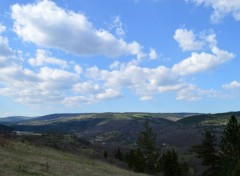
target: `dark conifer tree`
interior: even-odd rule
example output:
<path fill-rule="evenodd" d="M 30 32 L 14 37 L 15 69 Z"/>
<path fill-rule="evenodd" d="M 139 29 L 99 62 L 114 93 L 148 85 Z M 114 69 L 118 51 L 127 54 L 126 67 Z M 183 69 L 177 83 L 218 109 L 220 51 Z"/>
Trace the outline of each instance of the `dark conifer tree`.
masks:
<path fill-rule="evenodd" d="M 133 169 L 137 172 L 145 172 L 145 166 L 146 168 L 143 154 L 139 148 L 138 147 L 135 151 L 134 149 L 134 162 Z"/>
<path fill-rule="evenodd" d="M 115 153 L 115 158 L 121 161 L 123 160 L 123 155 L 119 147 L 118 147 Z"/>
<path fill-rule="evenodd" d="M 202 142 L 200 145 L 196 145 L 192 147 L 192 151 L 196 153 L 198 158 L 201 158 L 202 160 L 202 164 L 207 167 L 205 171 L 203 173 L 204 176 L 214 176 L 219 175 L 219 158 L 218 153 L 216 149 L 216 136 L 208 130 L 207 130 L 203 133 L 203 137 Z"/>
<path fill-rule="evenodd" d="M 156 146 L 156 135 L 153 131 L 151 127 L 149 126 L 148 122 L 145 122 L 144 127 L 144 131 L 141 132 L 138 138 L 137 143 L 137 149 L 139 154 L 140 152 L 143 157 L 144 167 L 144 171 L 147 173 L 152 174 L 156 172 L 157 170 L 157 166 L 159 161 L 160 155 L 159 149 Z"/>
<path fill-rule="evenodd" d="M 229 121 L 223 133 L 221 140 L 220 151 L 222 171 L 221 172 L 222 175 L 227 176 L 231 175 L 232 170 L 234 169 L 236 165 L 240 158 L 240 127 L 235 116 L 232 116 Z"/>
<path fill-rule="evenodd" d="M 135 161 L 135 157 L 134 150 L 131 150 L 127 153 L 126 154 L 124 159 L 128 165 L 129 168 L 132 169 L 134 168 Z"/>
<path fill-rule="evenodd" d="M 143 155 L 139 148 L 134 150 L 129 150 L 131 151 L 127 153 L 125 157 L 125 161 L 127 162 L 129 168 L 137 172 L 144 172 L 145 164 L 144 160 Z"/>
<path fill-rule="evenodd" d="M 103 154 L 104 158 L 107 158 L 108 156 L 107 151 L 105 149 Z"/>
<path fill-rule="evenodd" d="M 162 158 L 163 162 L 163 171 L 165 176 L 181 176 L 181 169 L 180 165 L 178 161 L 178 157 L 177 153 L 173 150 L 170 150 L 168 151 L 164 154 Z"/>
<path fill-rule="evenodd" d="M 239 160 L 235 167 L 231 173 L 231 176 L 240 176 L 240 162 Z"/>
<path fill-rule="evenodd" d="M 136 149 L 132 150 L 128 153 L 126 155 L 125 159 L 128 164 L 129 167 L 138 172 L 144 172 L 149 174 L 153 174 L 157 172 L 158 171 L 157 169 L 159 166 L 160 153 L 158 147 L 157 149 L 155 141 L 156 139 L 156 135 L 153 131 L 152 129 L 146 121 L 144 125 L 144 129 L 139 135 L 137 141 L 137 145 Z"/>

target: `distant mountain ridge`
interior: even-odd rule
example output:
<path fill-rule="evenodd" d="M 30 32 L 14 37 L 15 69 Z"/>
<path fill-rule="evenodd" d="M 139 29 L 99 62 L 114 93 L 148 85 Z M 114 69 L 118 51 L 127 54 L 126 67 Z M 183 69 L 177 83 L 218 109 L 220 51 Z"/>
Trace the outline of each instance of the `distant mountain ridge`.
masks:
<path fill-rule="evenodd" d="M 103 113 L 76 113 L 52 114 L 36 117 L 32 119 L 28 120 L 20 121 L 15 123 L 11 123 L 10 126 L 17 130 L 22 131 L 28 131 L 42 133 L 50 132 L 65 133 L 73 133 L 80 137 L 92 142 L 93 143 L 97 143 L 109 145 L 113 145 L 117 144 L 129 146 L 133 145 L 136 138 L 143 127 L 143 122 L 148 121 L 159 134 L 159 141 L 163 141 L 167 143 L 171 143 L 174 139 L 177 132 L 181 138 L 181 136 L 184 132 L 176 121 L 196 114 L 198 113 L 156 113 L 134 112 L 116 113 L 107 112 Z M 168 138 L 166 134 L 168 131 L 172 137 Z M 182 143 L 180 139 L 180 143 Z"/>
<path fill-rule="evenodd" d="M 85 114 L 87 113 L 57 113 L 55 114 L 50 114 L 42 116 L 35 117 L 34 120 L 50 120 L 62 117 L 64 118 L 69 117 L 73 117 Z"/>
<path fill-rule="evenodd" d="M 52 120 L 62 118 L 67 118 L 80 116 L 85 115 L 92 115 L 104 117 L 109 117 L 114 115 L 115 114 L 122 114 L 126 116 L 131 116 L 135 114 L 137 114 L 143 117 L 152 116 L 164 118 L 169 118 L 173 117 L 179 120 L 179 119 L 187 117 L 202 114 L 200 113 L 189 113 L 185 112 L 175 113 L 157 113 L 139 112 L 104 112 L 102 113 L 59 113 L 49 114 L 41 116 L 30 117 L 26 116 L 12 116 L 0 118 L 0 123 L 3 122 L 13 122 L 32 121 L 41 121 Z"/>
<path fill-rule="evenodd" d="M 14 131 L 14 129 L 10 127 L 0 124 L 0 133 L 10 132 Z"/>
<path fill-rule="evenodd" d="M 18 122 L 28 120 L 33 119 L 33 117 L 21 116 L 8 116 L 10 117 L 6 117 L 0 118 L 0 123 L 3 122 Z"/>
<path fill-rule="evenodd" d="M 228 121 L 231 116 L 234 115 L 240 120 L 240 112 L 232 112 L 213 114 L 183 113 L 145 113 L 141 112 L 129 113 L 128 112 L 122 113 L 111 113 L 74 113 L 70 114 L 66 113 L 62 114 L 52 114 L 41 116 L 26 120 L 8 123 L 9 126 L 20 131 L 27 131 L 41 133 L 51 132 L 62 133 L 72 133 L 94 144 L 113 145 L 130 146 L 128 147 L 134 146 L 134 142 L 141 131 L 142 131 L 144 122 L 148 121 L 151 126 L 158 136 L 157 140 L 159 143 L 165 143 L 171 146 L 177 146 L 182 149 L 187 148 L 186 146 L 194 145 L 199 143 L 201 139 L 201 135 L 200 131 L 206 128 L 212 127 L 219 131 L 219 134 Z"/>
<path fill-rule="evenodd" d="M 240 120 L 240 111 L 235 111 L 237 112 L 228 112 L 212 114 L 202 114 L 190 116 L 179 120 L 178 123 L 180 123 L 186 125 L 218 125 L 222 125 L 226 124 L 231 116 L 235 116 L 236 118 Z"/>

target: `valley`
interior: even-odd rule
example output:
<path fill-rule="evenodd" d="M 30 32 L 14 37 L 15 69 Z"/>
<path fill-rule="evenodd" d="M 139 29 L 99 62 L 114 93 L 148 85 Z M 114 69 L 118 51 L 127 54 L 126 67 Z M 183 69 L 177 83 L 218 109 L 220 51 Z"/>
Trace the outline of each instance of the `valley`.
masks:
<path fill-rule="evenodd" d="M 106 164 L 110 161 L 114 167 L 116 166 L 128 171 L 126 164 L 119 162 L 114 159 L 114 153 L 118 147 L 124 154 L 137 146 L 135 145 L 140 132 L 144 130 L 144 123 L 148 122 L 153 131 L 156 135 L 156 144 L 163 152 L 173 149 L 179 154 L 179 159 L 188 163 L 190 169 L 189 174 L 198 175 L 197 173 L 201 173 L 200 160 L 195 158 L 194 154 L 190 151 L 191 147 L 200 143 L 202 139 L 202 133 L 207 129 L 211 129 L 217 137 L 217 143 L 220 143 L 221 134 L 229 118 L 233 115 L 240 120 L 240 112 L 228 112 L 230 113 L 209 114 L 187 113 L 93 113 L 59 114 L 54 114 L 37 117 L 30 117 L 13 118 L 9 117 L 1 119 L 1 122 L 3 131 L 14 131 L 15 138 L 11 137 L 11 141 L 17 145 L 29 145 L 35 147 L 49 147 L 55 150 L 66 152 L 73 155 L 78 155 L 83 152 L 89 150 L 93 152 L 93 160 L 97 162 L 103 159 Z M 103 157 L 104 150 L 108 152 L 108 159 Z M 91 158 L 90 154 L 86 155 Z"/>

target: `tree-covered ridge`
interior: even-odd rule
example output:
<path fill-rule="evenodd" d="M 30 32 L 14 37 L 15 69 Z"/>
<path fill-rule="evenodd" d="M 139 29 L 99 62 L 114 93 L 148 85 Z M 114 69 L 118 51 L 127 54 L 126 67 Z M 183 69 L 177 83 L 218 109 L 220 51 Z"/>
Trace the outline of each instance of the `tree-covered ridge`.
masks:
<path fill-rule="evenodd" d="M 221 126 L 225 126 L 228 122 L 229 117 L 234 116 L 239 120 L 240 120 L 240 112 L 227 112 L 229 113 L 225 113 L 209 114 L 201 114 L 195 115 L 180 119 L 178 122 L 178 123 L 186 125 L 206 126 L 213 125 Z"/>

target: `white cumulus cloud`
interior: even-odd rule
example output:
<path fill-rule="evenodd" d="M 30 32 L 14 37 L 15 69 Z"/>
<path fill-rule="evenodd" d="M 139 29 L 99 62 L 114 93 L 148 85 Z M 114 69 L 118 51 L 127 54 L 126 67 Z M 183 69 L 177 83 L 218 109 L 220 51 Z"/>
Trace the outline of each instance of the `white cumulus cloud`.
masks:
<path fill-rule="evenodd" d="M 86 76 L 90 79 L 94 80 L 94 82 L 103 82 L 104 87 L 111 89 L 118 90 L 122 90 L 126 88 L 130 90 L 135 94 L 142 100 L 150 100 L 154 94 L 161 93 L 169 91 L 176 91 L 180 89 L 182 84 L 184 84 L 180 79 L 180 77 L 175 74 L 168 68 L 161 66 L 154 68 L 147 68 L 141 67 L 131 64 L 125 64 L 125 65 L 120 67 L 120 68 L 109 71 L 110 70 L 101 70 L 95 66 L 90 68 L 86 70 Z"/>
<path fill-rule="evenodd" d="M 216 46 L 217 46 L 216 34 L 212 31 L 211 30 L 207 31 L 203 31 L 197 34 L 194 33 L 193 30 L 189 30 L 185 28 L 179 28 L 178 30 L 177 28 L 173 37 L 178 43 L 180 48 L 184 51 L 193 51 L 202 50 L 210 48 L 210 49 Z"/>
<path fill-rule="evenodd" d="M 46 0 L 42 0 L 32 4 L 22 5 L 16 4 L 12 6 L 12 13 L 11 15 L 14 21 L 14 31 L 25 41 L 33 42 L 37 45 L 45 47 L 51 47 L 61 49 L 67 52 L 74 53 L 81 56 L 104 55 L 108 57 L 118 57 L 124 55 L 134 55 L 139 58 L 143 57 L 142 46 L 135 41 L 128 43 L 122 39 L 118 39 L 112 34 L 106 30 L 102 29 L 96 29 L 86 16 L 80 13 L 76 13 L 72 11 L 67 11 L 59 7 L 52 1 Z M 118 31 L 119 34 L 121 31 Z"/>
<path fill-rule="evenodd" d="M 44 89 L 54 90 L 59 90 L 70 89 L 78 80 L 79 82 L 79 78 L 78 74 L 74 73 L 59 69 L 55 69 L 47 67 L 42 67 L 40 70 L 40 71 L 37 76 L 41 79 L 41 82 L 39 84 L 40 87 Z"/>
<path fill-rule="evenodd" d="M 8 40 L 7 38 L 2 36 L 1 33 L 5 31 L 6 29 L 6 27 L 0 24 L 0 66 L 1 64 L 1 60 L 4 60 L 4 57 L 8 57 L 13 55 L 14 54 L 12 49 L 9 47 Z"/>
<path fill-rule="evenodd" d="M 198 50 L 202 49 L 203 45 L 203 42 L 199 41 L 196 40 L 196 36 L 192 30 L 188 30 L 183 28 L 180 28 L 175 31 L 174 39 L 179 43 L 180 48 L 184 51 Z"/>
<path fill-rule="evenodd" d="M 6 27 L 4 26 L 0 23 L 0 34 L 6 30 Z"/>
<path fill-rule="evenodd" d="M 203 71 L 208 70 L 217 66 L 218 65 L 222 64 L 235 57 L 235 55 L 234 54 L 227 51 L 222 50 L 216 47 L 213 47 L 211 51 L 213 52 L 211 54 L 203 52 L 199 53 L 193 52 L 190 57 L 187 58 L 176 64 L 172 67 L 173 72 L 177 73 L 175 74 L 186 75 L 191 74 Z"/>
<path fill-rule="evenodd" d="M 114 16 L 113 19 L 113 21 L 111 25 L 110 24 L 110 29 L 113 30 L 114 30 L 115 34 L 120 37 L 124 37 L 126 33 L 124 29 L 123 24 L 121 21 L 121 17 L 119 16 Z"/>
<path fill-rule="evenodd" d="M 151 48 L 150 49 L 149 56 L 150 60 L 155 60 L 157 57 L 157 53 L 155 49 Z"/>
<path fill-rule="evenodd" d="M 49 53 L 48 52 L 44 50 L 38 49 L 36 53 L 36 58 L 30 58 L 29 60 L 29 64 L 33 66 L 41 66 L 50 64 L 53 65 L 57 65 L 63 68 L 66 68 L 68 65 L 68 63 L 64 60 L 59 59 L 51 57 L 48 56 Z"/>
<path fill-rule="evenodd" d="M 177 94 L 176 99 L 179 100 L 195 101 L 199 100 L 200 98 L 201 100 L 201 94 L 200 96 L 199 91 L 196 86 L 192 85 L 188 85 L 186 86 L 177 92 Z"/>
<path fill-rule="evenodd" d="M 193 32 L 194 31 L 183 28 L 178 28 L 175 32 L 174 38 L 179 44 L 183 51 L 201 50 L 210 49 L 211 52 L 204 52 L 206 51 L 197 52 L 195 51 L 191 53 L 191 56 L 184 59 L 178 63 L 174 64 L 171 70 L 175 73 L 183 76 L 200 72 L 208 70 L 226 62 L 235 57 L 233 53 L 220 49 L 217 46 L 216 34 L 212 31 L 205 31 L 201 32 L 198 34 L 193 33 Z"/>
<path fill-rule="evenodd" d="M 81 74 L 83 71 L 82 67 L 78 65 L 76 65 L 75 64 L 74 69 L 76 72 L 76 73 Z"/>
<path fill-rule="evenodd" d="M 186 1 L 190 1 L 198 5 L 203 5 L 207 7 L 211 7 L 213 10 L 213 12 L 211 16 L 211 21 L 215 23 L 219 22 L 221 20 L 227 15 L 231 15 L 233 16 L 235 20 L 240 21 L 240 1 L 238 0 L 184 0 Z"/>
<path fill-rule="evenodd" d="M 222 87 L 225 89 L 239 89 L 240 87 L 240 82 L 236 81 L 232 81 L 231 83 L 223 85 Z"/>

